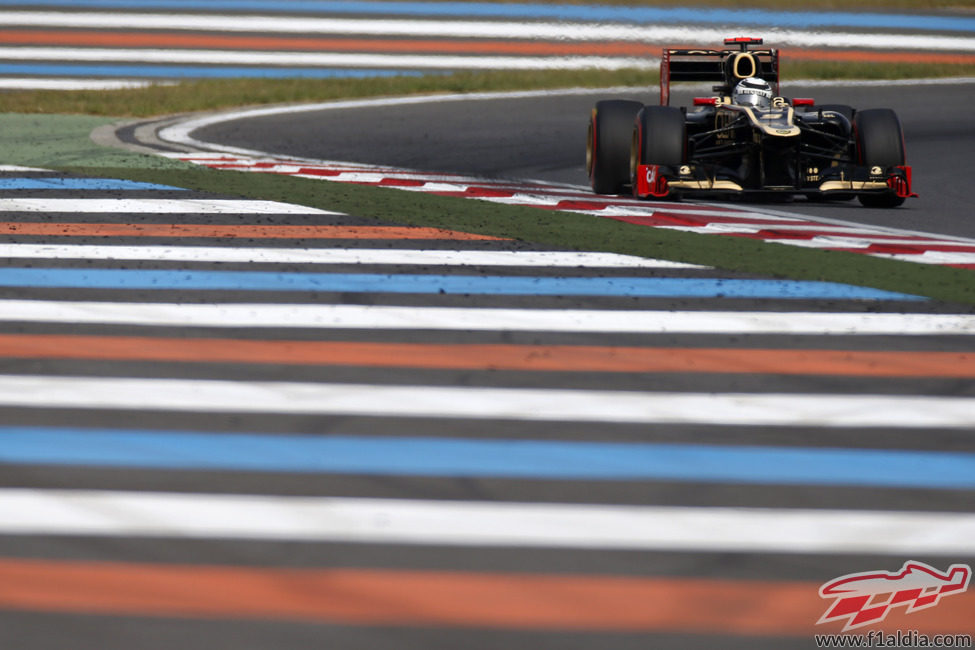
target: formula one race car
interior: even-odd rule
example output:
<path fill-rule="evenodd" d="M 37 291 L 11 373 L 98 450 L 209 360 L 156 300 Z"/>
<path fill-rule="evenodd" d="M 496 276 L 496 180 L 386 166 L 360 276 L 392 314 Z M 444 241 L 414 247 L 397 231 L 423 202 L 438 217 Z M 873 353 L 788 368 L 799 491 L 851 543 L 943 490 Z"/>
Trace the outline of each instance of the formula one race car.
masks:
<path fill-rule="evenodd" d="M 726 50 L 664 49 L 661 63 L 660 106 L 625 100 L 599 101 L 592 110 L 587 146 L 587 170 L 593 191 L 600 194 L 617 194 L 629 191 L 639 198 L 678 198 L 684 194 L 723 194 L 752 196 L 767 193 L 807 196 L 811 200 L 858 198 L 867 207 L 897 207 L 914 194 L 911 189 L 911 168 L 906 166 L 902 129 L 897 115 L 890 109 L 857 110 L 845 105 L 816 105 L 812 99 L 789 99 L 779 96 L 779 55 L 776 49 L 749 49 L 763 44 L 762 39 L 736 38 L 725 40 Z M 671 81 L 721 82 L 712 88 L 715 96 L 696 98 L 692 109 L 669 106 Z"/>

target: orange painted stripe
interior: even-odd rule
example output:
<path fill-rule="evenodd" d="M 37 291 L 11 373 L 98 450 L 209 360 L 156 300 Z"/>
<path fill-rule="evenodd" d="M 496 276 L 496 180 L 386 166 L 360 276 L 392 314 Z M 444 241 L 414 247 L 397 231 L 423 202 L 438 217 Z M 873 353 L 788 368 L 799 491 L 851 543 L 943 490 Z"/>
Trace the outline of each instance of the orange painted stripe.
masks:
<path fill-rule="evenodd" d="M 446 240 L 501 240 L 501 238 L 436 228 L 379 226 L 308 226 L 286 225 L 245 225 L 94 223 L 0 222 L 0 234 L 12 235 L 55 236 L 144 237 L 256 238 L 271 239 L 279 238 L 296 239 L 393 239 Z"/>
<path fill-rule="evenodd" d="M 278 37 L 169 33 L 135 33 L 79 31 L 18 30 L 0 33 L 0 44 L 99 47 L 135 47 L 297 51 L 341 51 L 364 52 L 483 54 L 554 56 L 607 56 L 656 57 L 661 54 L 662 45 L 630 42 L 558 42 L 489 40 L 387 39 Z M 784 58 L 820 60 L 958 64 L 975 64 L 975 55 L 939 53 L 786 49 L 781 51 Z"/>
<path fill-rule="evenodd" d="M 212 49 L 299 51 L 362 51 L 408 53 L 424 52 L 435 53 L 479 54 L 484 53 L 550 55 L 659 55 L 661 47 L 628 43 L 564 43 L 536 41 L 402 39 L 322 38 L 288 38 L 257 36 L 235 36 L 200 34 L 148 33 L 26 31 L 0 33 L 0 44 L 117 47 L 199 48 Z"/>
<path fill-rule="evenodd" d="M 830 375 L 886 377 L 975 377 L 975 353 L 936 352 L 697 348 L 665 348 L 483 344 L 434 344 L 186 338 L 124 337 L 0 334 L 0 356 L 11 358 L 36 358 L 327 365 L 483 370 L 615 372 L 761 373 L 796 375 Z"/>
<path fill-rule="evenodd" d="M 814 625 L 829 603 L 819 598 L 817 583 L 728 580 L 619 577 L 615 576 L 360 569 L 289 569 L 0 559 L 0 607 L 15 610 L 149 616 L 262 619 L 326 622 L 345 624 L 422 625 L 534 629 L 660 631 L 740 635 L 802 635 L 838 631 L 840 624 Z M 975 633 L 975 593 L 946 597 L 937 607 L 909 615 L 894 609 L 883 626 L 888 629 L 913 629 L 921 633 Z"/>

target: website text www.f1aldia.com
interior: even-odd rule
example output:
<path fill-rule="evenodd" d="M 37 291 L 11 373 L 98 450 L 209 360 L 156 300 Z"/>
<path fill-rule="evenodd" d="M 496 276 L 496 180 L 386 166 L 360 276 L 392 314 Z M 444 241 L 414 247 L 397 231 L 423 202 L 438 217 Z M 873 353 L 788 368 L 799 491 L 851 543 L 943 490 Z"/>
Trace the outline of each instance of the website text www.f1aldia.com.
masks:
<path fill-rule="evenodd" d="M 904 632 L 899 630 L 892 633 L 883 632 L 874 630 L 864 634 L 829 634 L 815 635 L 816 647 L 821 648 L 973 648 L 973 639 L 971 635 L 964 634 L 954 635 L 930 635 L 922 634 L 912 630 Z"/>

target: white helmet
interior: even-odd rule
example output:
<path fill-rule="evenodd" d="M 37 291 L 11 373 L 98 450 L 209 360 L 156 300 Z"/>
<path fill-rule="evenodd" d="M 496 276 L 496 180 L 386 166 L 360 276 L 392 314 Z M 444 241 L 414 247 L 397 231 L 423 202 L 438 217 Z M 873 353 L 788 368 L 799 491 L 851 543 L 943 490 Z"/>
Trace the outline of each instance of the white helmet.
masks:
<path fill-rule="evenodd" d="M 773 94 L 769 85 L 765 80 L 755 77 L 750 77 L 742 80 L 735 88 L 733 92 L 733 103 L 741 105 L 748 105 L 763 108 L 770 107 Z"/>

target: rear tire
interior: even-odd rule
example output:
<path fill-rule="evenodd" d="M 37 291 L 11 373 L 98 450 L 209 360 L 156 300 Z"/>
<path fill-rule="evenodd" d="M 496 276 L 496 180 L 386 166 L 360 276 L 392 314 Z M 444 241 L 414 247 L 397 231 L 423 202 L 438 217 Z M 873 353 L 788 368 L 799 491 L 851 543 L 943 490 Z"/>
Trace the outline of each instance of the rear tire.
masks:
<path fill-rule="evenodd" d="M 860 164 L 869 167 L 880 167 L 885 169 L 905 165 L 905 157 L 903 135 L 901 125 L 895 111 L 888 109 L 870 109 L 857 112 L 854 119 L 856 130 L 857 151 Z M 860 203 L 866 207 L 879 208 L 892 208 L 902 205 L 906 199 L 899 197 L 893 189 L 883 192 L 857 195 Z"/>
<path fill-rule="evenodd" d="M 636 115 L 644 105 L 640 102 L 625 100 L 605 100 L 596 103 L 593 109 L 588 131 L 586 167 L 592 189 L 596 194 L 620 194 L 630 180 L 629 166 L 630 144 Z"/>

